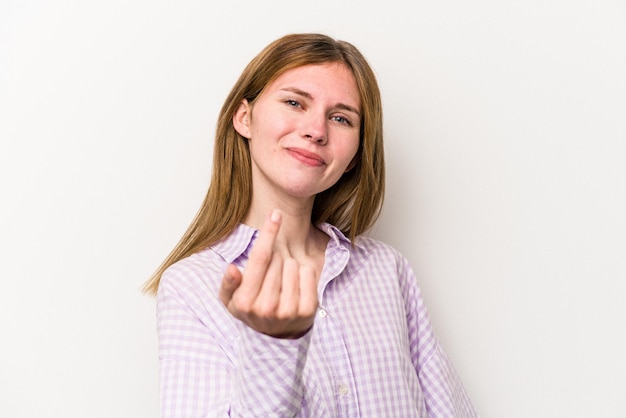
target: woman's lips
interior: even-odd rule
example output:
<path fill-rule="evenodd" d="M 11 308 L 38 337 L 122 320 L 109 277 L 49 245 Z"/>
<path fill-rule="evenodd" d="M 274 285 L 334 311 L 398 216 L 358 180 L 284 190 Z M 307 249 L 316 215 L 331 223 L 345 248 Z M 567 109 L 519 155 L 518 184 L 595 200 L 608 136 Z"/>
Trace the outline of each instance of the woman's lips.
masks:
<path fill-rule="evenodd" d="M 295 148 L 291 147 L 286 149 L 289 153 L 289 154 L 301 162 L 307 165 L 316 167 L 320 166 L 325 165 L 324 161 L 318 154 L 299 148 Z"/>

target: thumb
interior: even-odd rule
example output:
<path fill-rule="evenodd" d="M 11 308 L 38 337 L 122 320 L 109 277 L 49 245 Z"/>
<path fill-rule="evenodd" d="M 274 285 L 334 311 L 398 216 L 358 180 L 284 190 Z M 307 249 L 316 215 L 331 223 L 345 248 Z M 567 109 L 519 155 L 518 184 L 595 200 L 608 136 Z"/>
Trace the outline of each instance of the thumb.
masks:
<path fill-rule="evenodd" d="M 219 291 L 219 296 L 223 304 L 228 307 L 234 293 L 241 283 L 242 275 L 238 268 L 234 265 L 230 263 L 227 268 L 222 279 Z"/>

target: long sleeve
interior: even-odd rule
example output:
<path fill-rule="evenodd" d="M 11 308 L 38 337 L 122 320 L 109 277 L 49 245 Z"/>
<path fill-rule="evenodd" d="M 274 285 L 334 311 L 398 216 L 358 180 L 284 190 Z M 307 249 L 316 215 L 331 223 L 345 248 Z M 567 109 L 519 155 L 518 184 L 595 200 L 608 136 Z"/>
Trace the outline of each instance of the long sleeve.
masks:
<path fill-rule="evenodd" d="M 218 297 L 219 287 L 224 270 L 229 263 L 245 269 L 248 253 L 254 242 L 256 231 L 242 224 L 226 240 L 178 262 L 168 268 L 161 278 L 157 300 L 157 317 L 161 374 L 161 418 L 286 417 L 311 418 L 336 417 L 473 418 L 477 417 L 462 385 L 433 332 L 417 282 L 409 265 L 399 253 L 387 245 L 365 237 L 359 238 L 354 245 L 334 227 L 326 224 L 323 229 L 331 238 L 318 288 L 320 306 L 312 330 L 300 339 L 290 340 L 277 339 L 256 332 L 231 316 Z"/>
<path fill-rule="evenodd" d="M 310 341 L 310 333 L 300 339 L 292 340 L 276 339 L 257 332 L 231 317 L 205 281 L 195 274 L 193 264 L 189 263 L 168 270 L 162 277 L 157 302 L 157 318 L 159 341 L 161 408 L 161 418 L 218 417 L 295 417 L 302 407 L 303 390 L 302 374 Z"/>
<path fill-rule="evenodd" d="M 399 276 L 404 287 L 403 292 L 406 298 L 407 314 L 407 322 L 409 334 L 410 350 L 412 361 L 418 373 L 418 377 L 424 394 L 427 413 L 430 418 L 474 418 L 478 416 L 462 383 L 435 334 L 431 325 L 427 310 L 413 272 L 406 260 L 401 260 Z"/>

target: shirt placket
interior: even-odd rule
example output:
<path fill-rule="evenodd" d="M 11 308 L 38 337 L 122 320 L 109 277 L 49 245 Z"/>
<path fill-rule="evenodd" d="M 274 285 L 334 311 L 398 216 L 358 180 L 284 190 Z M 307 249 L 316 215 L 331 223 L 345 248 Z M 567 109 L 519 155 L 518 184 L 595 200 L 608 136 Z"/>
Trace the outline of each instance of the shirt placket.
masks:
<path fill-rule="evenodd" d="M 329 284 L 334 280 L 341 280 L 341 274 L 347 264 L 349 257 L 349 251 L 336 243 L 332 242 L 326 255 L 326 267 L 320 279 L 320 304 L 317 314 L 316 326 L 320 345 L 323 355 L 328 364 L 332 374 L 332 388 L 326 388 L 327 393 L 332 392 L 338 417 L 346 417 L 359 416 L 358 407 L 358 396 L 355 383 L 354 374 L 351 364 L 348 347 L 341 329 L 341 319 L 332 307 L 335 294 L 333 294 L 333 286 Z"/>

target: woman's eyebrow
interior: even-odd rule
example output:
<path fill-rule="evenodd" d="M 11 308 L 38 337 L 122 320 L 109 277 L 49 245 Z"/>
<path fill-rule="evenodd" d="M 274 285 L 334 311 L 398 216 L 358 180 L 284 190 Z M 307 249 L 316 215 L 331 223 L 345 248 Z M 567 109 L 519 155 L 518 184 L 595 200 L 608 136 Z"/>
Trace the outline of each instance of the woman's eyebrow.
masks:
<path fill-rule="evenodd" d="M 346 104 L 340 103 L 339 103 L 335 105 L 335 107 L 341 109 L 354 113 L 359 117 L 361 116 L 359 111 L 357 109 L 352 106 Z"/>
<path fill-rule="evenodd" d="M 298 88 L 292 87 L 286 87 L 279 90 L 290 92 L 294 93 L 309 99 L 313 99 L 313 96 L 309 93 Z M 360 113 L 355 107 L 342 103 L 338 103 L 333 107 L 340 109 L 348 111 L 354 113 L 360 117 Z"/>

